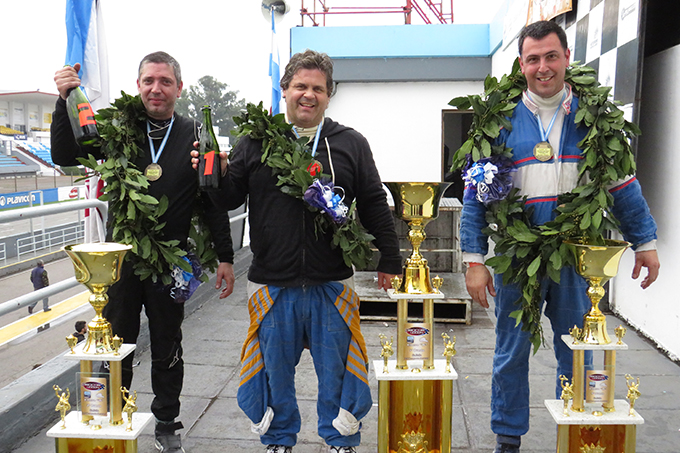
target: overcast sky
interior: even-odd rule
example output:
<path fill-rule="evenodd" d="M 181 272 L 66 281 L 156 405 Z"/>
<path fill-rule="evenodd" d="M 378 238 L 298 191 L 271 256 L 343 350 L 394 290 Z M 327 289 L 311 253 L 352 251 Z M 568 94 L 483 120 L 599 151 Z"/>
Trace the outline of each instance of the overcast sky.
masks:
<path fill-rule="evenodd" d="M 211 75 L 250 102 L 269 101 L 270 83 L 267 75 L 271 39 L 269 22 L 263 17 L 259 0 L 102 0 L 110 68 L 111 98 L 118 97 L 121 90 L 136 95 L 136 73 L 139 60 L 149 53 L 162 49 L 174 56 L 181 63 L 185 89 L 205 75 Z M 53 77 L 55 71 L 63 65 L 66 50 L 65 11 L 66 0 L 28 0 L 18 1 L 2 0 L 3 66 L 0 70 L 0 90 L 56 92 Z M 454 0 L 454 23 L 489 23 L 503 0 Z M 393 25 L 403 24 L 403 14 L 365 14 L 361 15 L 336 15 L 327 17 L 327 26 L 380 24 Z M 277 27 L 282 68 L 287 61 L 289 50 L 289 29 L 301 24 L 301 0 L 288 0 L 291 10 Z M 326 6 L 403 6 L 406 0 L 326 0 Z M 305 6 L 311 10 L 313 0 L 305 0 Z M 413 23 L 419 23 L 414 13 Z M 305 26 L 311 25 L 307 18 Z"/>

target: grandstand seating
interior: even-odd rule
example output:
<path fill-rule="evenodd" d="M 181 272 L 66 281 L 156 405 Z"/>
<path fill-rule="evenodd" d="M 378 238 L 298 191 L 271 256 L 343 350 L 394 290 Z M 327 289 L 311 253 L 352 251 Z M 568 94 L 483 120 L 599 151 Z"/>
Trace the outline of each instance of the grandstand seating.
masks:
<path fill-rule="evenodd" d="M 0 167 L 9 167 L 26 166 L 26 164 L 14 156 L 9 156 L 2 154 L 0 154 Z"/>
<path fill-rule="evenodd" d="M 33 143 L 29 142 L 25 142 L 18 146 L 35 155 L 50 165 L 54 166 L 51 156 L 50 148 L 44 144 L 39 142 Z"/>

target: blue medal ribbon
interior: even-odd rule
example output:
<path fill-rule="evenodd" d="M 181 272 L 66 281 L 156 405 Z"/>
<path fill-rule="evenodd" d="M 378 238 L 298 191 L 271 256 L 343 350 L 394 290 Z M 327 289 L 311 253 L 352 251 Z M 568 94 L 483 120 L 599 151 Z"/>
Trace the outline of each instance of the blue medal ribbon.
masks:
<path fill-rule="evenodd" d="M 175 117 L 173 115 L 169 125 L 159 148 L 157 153 L 156 151 L 153 139 L 150 135 L 151 132 L 150 123 L 147 119 L 147 134 L 149 134 L 149 141 L 152 160 L 152 163 L 156 164 L 158 161 L 163 151 L 172 128 L 174 121 Z"/>
<path fill-rule="evenodd" d="M 315 157 L 316 155 L 318 144 L 320 137 L 322 126 L 324 121 L 322 120 L 320 124 L 318 126 L 314 140 L 312 150 L 312 156 Z M 301 138 L 295 126 L 293 126 L 293 131 L 297 138 Z"/>

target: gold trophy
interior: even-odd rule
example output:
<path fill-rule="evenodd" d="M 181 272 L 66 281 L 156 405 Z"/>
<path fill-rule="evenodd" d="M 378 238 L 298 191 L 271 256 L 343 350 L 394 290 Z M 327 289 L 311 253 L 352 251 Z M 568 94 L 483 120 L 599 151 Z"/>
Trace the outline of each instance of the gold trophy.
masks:
<path fill-rule="evenodd" d="M 439 204 L 445 190 L 451 183 L 431 182 L 388 182 L 384 185 L 389 189 L 394 201 L 396 217 L 406 222 L 409 227 L 408 237 L 413 247 L 413 252 L 404 264 L 402 277 L 398 286 L 393 289 L 392 297 L 397 299 L 397 321 L 398 325 L 397 350 L 397 369 L 408 369 L 406 362 L 408 298 L 417 298 L 423 301 L 423 324 L 426 330 L 430 331 L 424 340 L 427 350 L 423 352 L 423 369 L 433 369 L 434 351 L 434 344 L 431 333 L 434 323 L 434 298 L 440 299 L 445 296 L 439 291 L 442 281 L 437 277 L 434 286 L 431 278 L 427 260 L 420 254 L 420 246 L 426 237 L 424 229 L 427 224 L 439 216 Z"/>
<path fill-rule="evenodd" d="M 111 325 L 101 314 L 108 301 L 108 296 L 106 292 L 110 286 L 120 279 L 120 271 L 125 253 L 130 250 L 133 246 L 114 243 L 87 243 L 77 245 L 63 247 L 73 262 L 76 280 L 86 286 L 92 292 L 88 300 L 95 310 L 96 315 L 88 325 L 87 339 L 82 351 L 89 354 L 100 354 L 113 353 L 115 349 L 112 344 L 112 336 Z"/>
<path fill-rule="evenodd" d="M 451 183 L 419 183 L 389 182 L 384 183 L 391 192 L 395 207 L 395 215 L 409 225 L 408 237 L 413 247 L 413 252 L 404 265 L 403 277 L 400 288 L 395 288 L 395 293 L 422 294 L 430 294 L 434 292 L 429 276 L 429 269 L 427 261 L 420 253 L 420 246 L 426 237 L 424 229 L 427 224 L 439 216 L 439 204 L 444 192 Z"/>
<path fill-rule="evenodd" d="M 444 280 L 438 277 L 431 279 L 427 260 L 421 254 L 420 247 L 426 237 L 424 227 L 438 216 L 440 199 L 449 183 L 390 182 L 385 184 L 390 191 L 394 201 L 396 217 L 406 222 L 409 227 L 408 238 L 413 248 L 412 253 L 405 263 L 402 275 L 391 280 L 393 289 L 388 290 L 389 297 L 397 302 L 397 334 L 396 364 L 392 361 L 388 372 L 387 359 L 392 352 L 392 341 L 387 342 L 387 336 L 381 334 L 382 360 L 373 362 L 379 384 L 378 453 L 422 453 L 451 451 L 451 439 L 453 395 L 453 380 L 457 379 L 457 374 L 449 364 L 454 352 L 454 343 L 447 334 L 444 346 L 446 360 L 434 360 L 434 299 L 445 299 L 440 289 Z M 408 301 L 423 302 L 423 323 L 408 323 Z M 406 360 L 411 360 L 410 368 Z"/>
<path fill-rule="evenodd" d="M 621 325 L 614 330 L 618 341 L 612 342 L 607 332 L 605 317 L 597 306 L 606 291 L 601 286 L 617 273 L 621 256 L 631 244 L 625 241 L 605 240 L 603 245 L 586 244 L 578 240 L 565 242 L 575 256 L 576 272 L 588 281 L 587 293 L 592 306 L 584 316 L 583 330 L 575 326 L 569 330 L 569 335 L 562 335 L 561 339 L 573 353 L 572 382 L 567 384 L 565 376 L 560 376 L 562 391 L 561 400 L 546 400 L 545 404 L 558 426 L 557 435 L 557 453 L 577 452 L 590 453 L 617 452 L 631 453 L 635 451 L 636 435 L 636 426 L 644 423 L 644 419 L 631 409 L 639 392 L 635 383 L 626 374 L 629 403 L 615 399 L 616 377 L 616 353 L 629 348 L 622 340 L 626 330 Z M 604 366 L 600 369 L 585 370 L 585 351 L 604 352 Z"/>
<path fill-rule="evenodd" d="M 604 246 L 584 244 L 570 241 L 564 241 L 572 251 L 576 260 L 576 272 L 588 281 L 589 286 L 587 293 L 592 305 L 590 311 L 584 315 L 584 324 L 579 341 L 586 344 L 603 345 L 611 343 L 606 328 L 606 320 L 605 316 L 598 307 L 599 302 L 605 294 L 605 290 L 602 285 L 617 274 L 621 256 L 626 249 L 631 246 L 629 242 L 607 239 Z"/>

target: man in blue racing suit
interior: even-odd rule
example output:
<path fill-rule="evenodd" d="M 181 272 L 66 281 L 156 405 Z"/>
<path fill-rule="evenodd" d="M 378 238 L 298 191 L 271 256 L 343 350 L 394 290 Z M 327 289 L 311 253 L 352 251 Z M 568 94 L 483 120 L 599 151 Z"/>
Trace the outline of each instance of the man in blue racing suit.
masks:
<path fill-rule="evenodd" d="M 578 185 L 578 165 L 582 152 L 577 146 L 589 130 L 575 125 L 574 119 L 578 106 L 578 100 L 564 81 L 570 53 L 564 31 L 554 22 L 542 21 L 526 26 L 519 35 L 520 67 L 526 78 L 528 89 L 522 95 L 511 117 L 512 131 L 502 130 L 498 140 L 512 150 L 516 171 L 513 176 L 514 184 L 527 199 L 527 204 L 534 207 L 531 221 L 537 226 L 555 218 L 558 195 L 571 191 Z M 488 309 L 486 290 L 495 297 L 496 339 L 492 378 L 491 427 L 497 438 L 495 453 L 519 453 L 521 437 L 529 430 L 529 400 L 528 363 L 531 347 L 529 333 L 521 330 L 509 316 L 518 307 L 514 304 L 521 297 L 521 289 L 514 285 L 503 285 L 503 275 L 496 275 L 494 280 L 483 262 L 488 250 L 488 237 L 481 232 L 486 226 L 484 205 L 471 196 L 466 196 L 461 217 L 461 246 L 466 267 L 466 287 L 472 299 Z M 656 280 L 660 266 L 656 250 L 656 226 L 636 178 L 632 176 L 609 187 L 614 199 L 613 213 L 620 222 L 624 238 L 633 244 L 636 253 L 633 279 L 638 277 L 642 267 L 648 268 L 648 274 L 642 281 L 641 288 L 646 288 Z M 561 269 L 560 284 L 548 279 L 541 284 L 546 316 L 550 319 L 554 335 L 554 349 L 558 364 L 556 376 L 565 375 L 571 379 L 572 352 L 559 338 L 575 325 L 582 326 L 583 316 L 591 305 L 586 293 L 587 284 L 570 266 Z M 550 156 L 533 155 L 535 145 L 547 141 L 552 149 Z M 466 191 L 476 190 L 467 186 Z"/>

